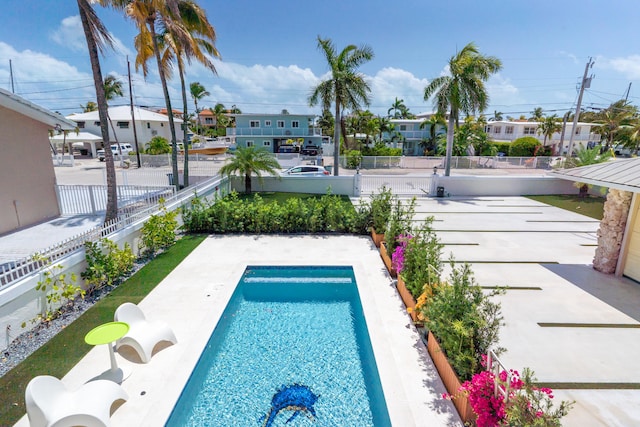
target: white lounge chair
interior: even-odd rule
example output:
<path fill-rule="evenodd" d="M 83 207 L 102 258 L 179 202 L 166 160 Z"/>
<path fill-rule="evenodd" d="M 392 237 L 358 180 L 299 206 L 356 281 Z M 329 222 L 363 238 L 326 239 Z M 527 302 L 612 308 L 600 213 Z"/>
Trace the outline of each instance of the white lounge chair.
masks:
<path fill-rule="evenodd" d="M 140 308 L 136 305 L 132 303 L 124 303 L 117 308 L 114 317 L 115 321 L 120 321 L 129 324 L 130 329 L 127 334 L 116 343 L 116 349 L 125 346 L 131 346 L 138 354 L 143 363 L 148 363 L 157 344 L 163 342 L 178 343 L 175 335 L 171 329 L 166 323 L 159 321 L 149 322 Z"/>
<path fill-rule="evenodd" d="M 112 381 L 104 380 L 89 381 L 76 391 L 70 391 L 59 379 L 52 376 L 37 376 L 30 381 L 25 391 L 25 397 L 27 413 L 31 427 L 45 427 L 82 426 L 92 427 L 97 426 L 106 427 L 110 426 L 110 417 L 111 407 L 116 400 L 128 400 L 126 392 L 117 384 Z"/>

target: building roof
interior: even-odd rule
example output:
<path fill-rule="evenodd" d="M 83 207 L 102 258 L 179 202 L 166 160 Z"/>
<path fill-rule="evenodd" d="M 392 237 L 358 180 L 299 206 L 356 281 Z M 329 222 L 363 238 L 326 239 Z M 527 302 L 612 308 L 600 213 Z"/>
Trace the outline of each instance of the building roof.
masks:
<path fill-rule="evenodd" d="M 64 141 L 68 143 L 71 142 L 81 142 L 102 141 L 102 137 L 85 131 L 79 132 L 78 133 L 71 131 L 66 136 L 66 138 L 63 134 L 55 135 L 49 139 L 53 142 L 62 142 Z"/>
<path fill-rule="evenodd" d="M 145 109 L 138 107 L 134 107 L 134 114 L 136 121 L 159 122 L 168 122 L 169 120 L 168 115 L 161 114 Z M 109 107 L 108 112 L 109 116 L 112 121 L 131 121 L 131 106 L 118 106 L 116 107 Z M 92 111 L 92 112 L 73 114 L 66 118 L 75 122 L 82 121 L 99 121 L 98 111 Z M 174 118 L 174 122 L 181 124 L 182 120 L 178 118 Z"/>
<path fill-rule="evenodd" d="M 631 158 L 613 160 L 603 163 L 575 168 L 561 170 L 552 172 L 552 174 L 564 179 L 626 191 L 640 193 L 640 158 Z"/>
<path fill-rule="evenodd" d="M 10 92 L 0 88 L 0 106 L 17 112 L 23 115 L 48 125 L 54 128 L 59 125 L 61 129 L 68 130 L 75 130 L 76 124 L 66 119 L 61 115 L 32 103 L 21 97 Z"/>

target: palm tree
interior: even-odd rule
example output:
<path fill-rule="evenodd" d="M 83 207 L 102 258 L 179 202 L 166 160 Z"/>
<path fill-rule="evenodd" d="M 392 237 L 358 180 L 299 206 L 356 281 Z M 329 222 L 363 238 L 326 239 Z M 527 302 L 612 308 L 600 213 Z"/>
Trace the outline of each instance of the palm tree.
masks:
<path fill-rule="evenodd" d="M 579 167 L 584 166 L 602 163 L 608 161 L 612 156 L 610 149 L 601 153 L 599 147 L 595 147 L 590 149 L 581 147 L 575 151 L 576 156 L 567 158 L 565 164 L 565 168 Z M 583 198 L 588 195 L 589 185 L 585 183 L 576 182 L 575 184 L 579 189 L 579 197 Z"/>
<path fill-rule="evenodd" d="M 87 43 L 96 93 L 97 104 L 102 138 L 105 149 L 107 192 L 107 201 L 105 219 L 105 224 L 117 218 L 118 211 L 117 202 L 117 192 L 115 168 L 112 151 L 110 147 L 108 126 L 107 103 L 98 52 L 103 53 L 107 46 L 113 47 L 113 41 L 108 31 L 91 6 L 93 2 L 89 0 L 77 0 L 80 18 Z M 109 5 L 108 1 L 99 1 L 102 6 Z"/>
<path fill-rule="evenodd" d="M 592 132 L 599 134 L 605 143 L 605 150 L 608 150 L 613 144 L 620 131 L 633 125 L 637 112 L 637 108 L 624 100 L 619 100 L 612 104 L 607 108 L 598 113 L 594 122 L 599 124 L 594 128 Z"/>
<path fill-rule="evenodd" d="M 105 97 L 107 104 L 107 117 L 112 130 L 114 135 L 113 135 L 117 146 L 120 159 L 122 167 L 123 161 L 122 152 L 113 123 L 109 115 L 108 108 L 108 102 L 118 97 L 123 97 L 122 82 L 112 75 L 108 75 L 104 80 Z"/>
<path fill-rule="evenodd" d="M 420 142 L 420 146 L 424 149 L 425 155 L 430 149 L 435 154 L 437 150 L 437 142 L 436 133 L 438 126 L 446 127 L 446 120 L 441 114 L 435 114 L 421 122 L 419 128 L 423 129 L 429 126 L 429 136 L 428 140 Z"/>
<path fill-rule="evenodd" d="M 460 111 L 470 115 L 478 111 L 484 111 L 487 107 L 489 98 L 484 84 L 492 74 L 500 70 L 502 65 L 500 60 L 495 57 L 481 55 L 474 43 L 469 43 L 458 53 L 450 58 L 449 63 L 450 75 L 435 78 L 424 90 L 424 99 L 428 100 L 434 94 L 438 113 L 444 116 L 449 112 L 447 131 L 446 158 L 445 176 L 450 176 L 450 167 L 454 138 L 454 126 L 458 126 Z"/>
<path fill-rule="evenodd" d="M 543 111 L 542 107 L 536 107 L 531 113 L 532 115 L 529 120 L 530 121 L 536 121 L 540 122 L 544 117 Z"/>
<path fill-rule="evenodd" d="M 210 109 L 214 117 L 215 124 L 216 130 L 216 135 L 221 137 L 221 129 L 226 127 L 231 121 L 227 115 L 228 111 L 225 106 L 221 103 L 217 103 L 214 108 Z"/>
<path fill-rule="evenodd" d="M 95 111 L 98 109 L 96 102 L 90 101 L 88 101 L 86 105 L 80 105 L 81 108 L 84 114 L 85 113 Z"/>
<path fill-rule="evenodd" d="M 503 113 L 496 110 L 494 110 L 493 118 L 492 116 L 489 120 L 490 121 L 502 121 L 503 119 Z"/>
<path fill-rule="evenodd" d="M 271 175 L 277 175 L 278 171 L 281 167 L 276 158 L 270 154 L 267 150 L 261 147 L 250 146 L 248 147 L 238 147 L 235 151 L 233 158 L 220 169 L 219 173 L 224 176 L 229 176 L 237 174 L 244 175 L 245 185 L 245 193 L 250 194 L 252 190 L 251 185 L 251 177 L 253 173 L 261 179 L 261 172 L 266 172 Z"/>
<path fill-rule="evenodd" d="M 220 57 L 219 53 L 215 47 L 216 32 L 207 19 L 205 11 L 191 0 L 178 0 L 179 20 L 180 25 L 167 27 L 162 35 L 161 49 L 163 50 L 163 63 L 167 63 L 167 78 L 171 78 L 171 64 L 174 60 L 178 66 L 178 72 L 180 79 L 183 104 L 184 177 L 184 185 L 189 186 L 188 149 L 188 128 L 187 124 L 189 120 L 185 79 L 185 65 L 184 60 L 190 61 L 195 59 L 216 74 L 215 66 L 205 54 L 205 52 L 214 57 Z"/>
<path fill-rule="evenodd" d="M 562 130 L 562 125 L 560 119 L 554 114 L 550 116 L 544 117 L 539 121 L 539 125 L 537 129 L 538 134 L 543 134 L 544 138 L 542 147 L 546 147 L 547 140 L 551 138 L 553 134 Z"/>
<path fill-rule="evenodd" d="M 146 62 L 151 56 L 155 54 L 160 80 L 162 85 L 168 117 L 171 136 L 172 155 L 171 153 L 173 175 L 175 179 L 174 183 L 179 189 L 179 175 L 177 159 L 178 146 L 172 106 L 169 94 L 166 75 L 168 63 L 162 61 L 158 35 L 156 30 L 158 26 L 170 32 L 177 39 L 188 38 L 188 33 L 180 21 L 179 0 L 128 0 L 126 4 L 126 15 L 133 20 L 140 32 L 135 39 L 135 43 L 138 54 L 136 58 L 136 69 L 142 67 L 145 77 L 148 73 Z"/>
<path fill-rule="evenodd" d="M 359 47 L 352 45 L 346 46 L 339 54 L 330 39 L 323 39 L 318 35 L 318 47 L 323 53 L 331 70 L 331 76 L 313 89 L 308 101 L 312 107 L 321 101 L 323 109 L 329 109 L 332 103 L 335 103 L 335 122 L 342 120 L 341 109 L 348 108 L 357 111 L 361 104 L 370 105 L 370 87 L 363 75 L 357 72 L 357 68 L 364 63 L 372 59 L 374 55 L 372 49 L 366 45 Z M 335 125 L 334 130 L 334 176 L 339 176 L 340 134 L 340 126 Z"/>
<path fill-rule="evenodd" d="M 330 110 L 328 109 L 323 109 L 322 115 L 318 118 L 318 125 L 322 130 L 323 135 L 329 135 L 334 133 L 335 120 Z"/>
<path fill-rule="evenodd" d="M 398 100 L 396 96 L 395 101 L 389 109 L 387 114 L 389 118 L 397 119 L 402 118 L 401 113 L 403 110 L 407 110 L 407 108 L 404 104 L 404 100 L 402 99 Z M 391 115 L 391 111 L 395 111 L 393 115 Z"/>
<path fill-rule="evenodd" d="M 206 90 L 204 86 L 198 82 L 191 82 L 190 85 L 190 90 L 191 96 L 194 102 L 196 114 L 198 114 L 197 124 L 198 126 L 198 134 L 200 130 L 201 124 L 199 114 L 200 111 L 198 107 L 198 102 L 205 97 L 210 96 L 210 93 Z"/>

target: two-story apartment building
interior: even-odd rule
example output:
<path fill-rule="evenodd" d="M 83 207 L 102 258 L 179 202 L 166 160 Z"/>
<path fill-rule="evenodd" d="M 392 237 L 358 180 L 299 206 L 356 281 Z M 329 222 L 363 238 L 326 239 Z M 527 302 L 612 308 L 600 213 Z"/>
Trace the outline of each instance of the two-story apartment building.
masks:
<path fill-rule="evenodd" d="M 226 136 L 235 139 L 236 146 L 241 147 L 254 146 L 263 147 L 272 152 L 277 153 L 280 146 L 289 144 L 292 142 L 301 146 L 322 146 L 325 155 L 331 154 L 332 150 L 329 136 L 323 136 L 320 128 L 315 126 L 315 115 L 311 114 L 255 114 L 243 113 L 231 115 L 235 118 L 235 127 L 226 129 Z"/>
<path fill-rule="evenodd" d="M 137 107 L 134 107 L 134 116 L 138 143 L 142 148 L 155 136 L 160 136 L 170 141 L 171 135 L 168 116 Z M 129 143 L 135 147 L 134 143 L 133 124 L 130 106 L 109 107 L 108 112 L 113 128 L 109 125 L 110 139 L 114 144 L 116 139 L 113 136 L 114 129 L 119 143 Z M 86 112 L 88 113 L 72 114 L 66 118 L 73 121 L 77 124 L 80 131 L 88 132 L 95 135 L 101 136 L 100 123 L 98 111 Z M 181 129 L 182 120 L 178 118 L 174 118 L 174 122 L 176 127 L 176 136 L 177 142 L 183 142 L 183 133 Z"/>
<path fill-rule="evenodd" d="M 538 133 L 539 123 L 534 121 L 506 121 L 492 121 L 487 124 L 486 131 L 490 140 L 502 142 L 510 142 L 516 139 L 527 136 L 537 138 L 540 142 L 544 142 L 544 135 Z M 596 142 L 600 140 L 600 136 L 592 132 L 592 129 L 595 125 L 591 123 L 578 122 L 574 130 L 573 123 L 568 122 L 565 126 L 564 133 L 564 138 L 562 131 L 554 133 L 550 139 L 547 139 L 546 145 L 554 147 L 555 152 L 559 154 L 563 154 L 567 151 L 572 132 L 573 134 L 574 147 L 586 146 L 590 143 Z M 560 147 L 561 139 L 563 147 Z"/>
<path fill-rule="evenodd" d="M 426 124 L 422 127 L 420 126 L 424 123 L 425 119 L 421 118 L 415 119 L 389 119 L 394 128 L 392 132 L 383 134 L 384 140 L 389 141 L 391 146 L 402 148 L 403 155 L 412 156 L 420 156 L 424 155 L 425 147 L 421 145 L 423 141 L 427 141 L 430 137 L 431 129 L 432 125 Z M 446 127 L 438 124 L 435 134 L 438 135 L 446 132 Z"/>

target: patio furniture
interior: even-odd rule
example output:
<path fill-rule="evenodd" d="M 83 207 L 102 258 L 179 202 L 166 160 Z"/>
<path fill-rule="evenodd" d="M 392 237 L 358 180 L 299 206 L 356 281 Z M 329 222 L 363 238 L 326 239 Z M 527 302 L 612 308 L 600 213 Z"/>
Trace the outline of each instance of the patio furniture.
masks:
<path fill-rule="evenodd" d="M 110 369 L 101 374 L 99 378 L 109 380 L 120 383 L 129 376 L 130 371 L 118 367 L 116 362 L 115 355 L 112 343 L 124 336 L 129 330 L 129 325 L 124 322 L 108 322 L 94 328 L 85 335 L 85 342 L 90 345 L 100 345 L 107 344 L 110 358 Z"/>
<path fill-rule="evenodd" d="M 130 328 L 128 333 L 123 337 L 117 341 L 116 350 L 124 346 L 130 346 L 136 351 L 143 363 L 148 363 L 151 358 L 156 345 L 162 342 L 168 342 L 172 344 L 176 344 L 177 340 L 174 333 L 168 325 L 161 321 L 148 321 L 140 308 L 136 305 L 132 303 L 125 303 L 117 308 L 114 317 L 115 321 L 123 321 L 129 324 Z"/>
<path fill-rule="evenodd" d="M 77 390 L 71 391 L 57 378 L 45 375 L 35 377 L 29 382 L 25 391 L 25 399 L 28 418 L 31 427 L 40 427 L 85 426 L 89 427 L 100 426 L 108 427 L 110 423 L 110 412 L 112 404 L 119 400 L 127 400 L 129 395 L 118 385 L 111 381 L 103 380 L 90 381 Z"/>

